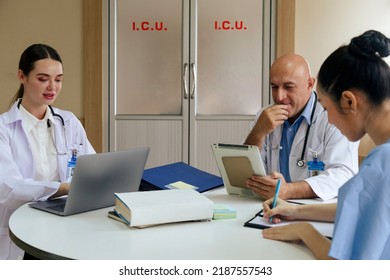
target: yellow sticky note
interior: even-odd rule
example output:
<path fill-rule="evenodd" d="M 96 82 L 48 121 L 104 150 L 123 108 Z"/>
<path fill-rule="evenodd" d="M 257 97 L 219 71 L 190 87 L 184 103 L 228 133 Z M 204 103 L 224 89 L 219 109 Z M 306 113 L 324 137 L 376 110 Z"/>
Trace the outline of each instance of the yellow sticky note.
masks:
<path fill-rule="evenodd" d="M 198 188 L 192 185 L 181 181 L 177 181 L 177 182 L 172 183 L 168 185 L 170 188 L 177 189 L 196 189 Z"/>

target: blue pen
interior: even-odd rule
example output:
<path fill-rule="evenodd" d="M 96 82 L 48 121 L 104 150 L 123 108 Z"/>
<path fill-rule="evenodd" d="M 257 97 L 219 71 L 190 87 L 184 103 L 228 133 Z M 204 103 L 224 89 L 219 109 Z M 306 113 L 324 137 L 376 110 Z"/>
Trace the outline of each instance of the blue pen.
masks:
<path fill-rule="evenodd" d="M 272 208 L 271 209 L 275 207 L 276 207 L 278 196 L 279 191 L 281 183 L 281 181 L 282 180 L 278 179 L 275 191 L 274 199 L 272 204 Z M 273 217 L 270 217 L 269 221 L 271 224 L 272 220 Z"/>

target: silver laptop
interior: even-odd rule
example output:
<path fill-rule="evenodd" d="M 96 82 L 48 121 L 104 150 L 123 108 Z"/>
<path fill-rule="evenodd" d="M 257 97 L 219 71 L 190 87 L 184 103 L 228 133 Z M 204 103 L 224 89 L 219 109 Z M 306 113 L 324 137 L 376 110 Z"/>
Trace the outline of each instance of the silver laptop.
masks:
<path fill-rule="evenodd" d="M 87 155 L 83 155 L 79 156 L 73 176 L 68 196 L 62 198 L 31 203 L 28 206 L 59 215 L 66 216 L 83 212 L 89 211 L 114 205 L 115 199 L 114 193 L 127 192 L 134 192 L 138 191 L 149 152 L 150 148 L 134 148 L 129 150 Z"/>

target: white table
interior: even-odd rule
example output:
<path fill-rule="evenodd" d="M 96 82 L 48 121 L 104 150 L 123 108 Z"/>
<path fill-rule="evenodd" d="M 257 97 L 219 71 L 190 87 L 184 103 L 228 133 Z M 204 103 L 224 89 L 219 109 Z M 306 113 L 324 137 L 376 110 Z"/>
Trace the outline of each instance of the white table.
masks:
<path fill-rule="evenodd" d="M 216 203 L 229 205 L 235 208 L 237 212 L 237 219 L 213 220 L 209 222 L 189 222 L 161 225 L 144 229 L 130 228 L 124 224 L 107 217 L 107 213 L 112 207 L 66 217 L 62 217 L 31 208 L 25 205 L 16 210 L 10 219 L 9 223 L 11 239 L 21 248 L 32 255 L 44 259 L 78 259 L 101 260 L 111 259 L 116 260 L 154 260 L 207 260 L 266 259 L 270 260 L 281 259 L 314 259 L 312 253 L 303 245 L 263 239 L 260 230 L 244 227 L 244 223 L 255 215 L 261 208 L 261 201 L 253 198 L 246 198 L 227 195 L 225 189 L 214 190 L 205 194 Z"/>

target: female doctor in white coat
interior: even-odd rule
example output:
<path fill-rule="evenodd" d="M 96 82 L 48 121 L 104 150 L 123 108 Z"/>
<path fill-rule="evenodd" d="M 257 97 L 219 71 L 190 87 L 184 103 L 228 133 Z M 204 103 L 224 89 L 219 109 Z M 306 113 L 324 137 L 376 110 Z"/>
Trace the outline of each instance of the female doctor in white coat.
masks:
<path fill-rule="evenodd" d="M 17 259 L 23 257 L 23 252 L 10 240 L 8 232 L 8 222 L 11 215 L 16 209 L 27 202 L 62 196 L 68 194 L 69 186 L 66 176 L 67 162 L 74 149 L 79 154 L 90 154 L 95 152 L 88 140 L 85 132 L 79 120 L 70 112 L 51 107 L 61 90 L 63 77 L 62 61 L 57 51 L 47 45 L 35 44 L 27 48 L 20 57 L 18 77 L 21 84 L 10 110 L 0 116 L 0 254 L 0 259 Z"/>

